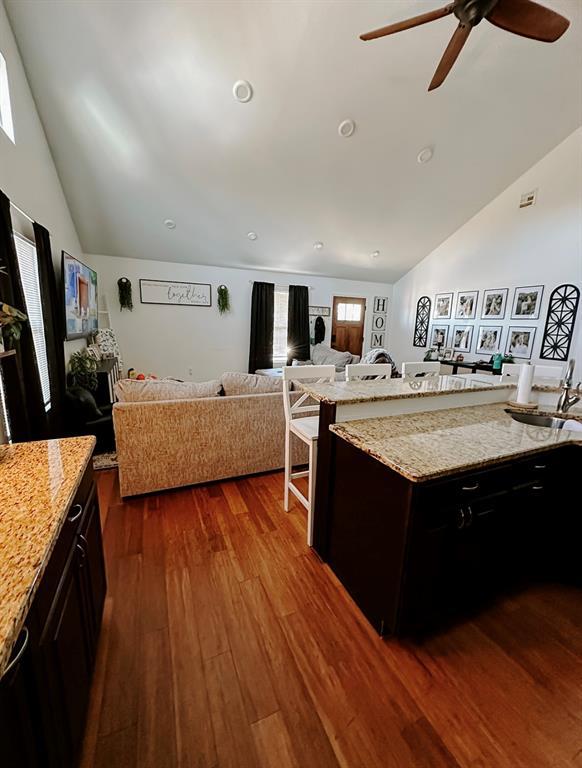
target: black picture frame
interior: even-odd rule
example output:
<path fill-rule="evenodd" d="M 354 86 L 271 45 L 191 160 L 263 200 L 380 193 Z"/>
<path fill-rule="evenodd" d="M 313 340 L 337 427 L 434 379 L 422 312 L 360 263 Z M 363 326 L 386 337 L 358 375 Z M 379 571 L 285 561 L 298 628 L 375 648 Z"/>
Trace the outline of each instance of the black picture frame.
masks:
<path fill-rule="evenodd" d="M 487 289 L 483 291 L 483 299 L 481 311 L 481 319 L 490 321 L 505 320 L 509 289 L 505 288 L 497 289 Z M 502 314 L 485 314 L 485 311 L 487 303 L 488 294 L 503 294 L 502 307 Z"/>
<path fill-rule="evenodd" d="M 433 320 L 446 320 L 452 318 L 453 308 L 453 303 L 454 291 L 449 293 L 441 293 L 435 294 L 433 312 Z M 436 315 L 437 311 L 439 299 L 444 298 L 449 297 L 449 311 L 447 315 Z"/>
<path fill-rule="evenodd" d="M 469 291 L 457 291 L 457 298 L 455 304 L 455 319 L 467 321 L 476 319 L 479 294 L 479 290 L 473 290 Z M 470 315 L 459 315 L 459 303 L 462 296 L 472 296 L 474 301 L 473 308 L 473 313 Z"/>
<path fill-rule="evenodd" d="M 528 360 L 532 358 L 533 349 L 535 341 L 536 330 L 536 326 L 509 326 L 506 342 L 506 354 L 515 358 Z M 526 352 L 526 354 L 519 354 L 512 346 L 512 333 L 524 333 L 531 334 Z"/>
<path fill-rule="evenodd" d="M 455 325 L 453 328 L 453 336 L 451 341 L 451 345 L 455 351 L 462 352 L 470 352 L 472 348 L 473 340 L 473 333 L 474 325 L 465 323 L 460 325 Z M 468 345 L 465 347 L 456 346 L 455 342 L 455 336 L 458 329 L 469 329 L 469 338 Z"/>
<path fill-rule="evenodd" d="M 511 317 L 512 320 L 528 321 L 529 320 L 539 320 L 543 297 L 544 287 L 543 285 L 535 285 L 533 286 L 526 286 L 516 287 L 514 291 L 514 296 L 512 304 Z M 537 296 L 534 313 L 526 315 L 522 314 L 516 314 L 516 305 L 518 301 L 518 292 L 526 293 L 535 290 L 538 295 Z"/>
<path fill-rule="evenodd" d="M 502 325 L 479 325 L 477 332 L 475 351 L 476 354 L 480 354 L 493 355 L 501 352 L 502 347 L 503 327 Z M 498 332 L 498 341 L 497 348 L 493 350 L 483 349 L 479 344 L 481 332 L 485 330 L 494 330 Z"/>

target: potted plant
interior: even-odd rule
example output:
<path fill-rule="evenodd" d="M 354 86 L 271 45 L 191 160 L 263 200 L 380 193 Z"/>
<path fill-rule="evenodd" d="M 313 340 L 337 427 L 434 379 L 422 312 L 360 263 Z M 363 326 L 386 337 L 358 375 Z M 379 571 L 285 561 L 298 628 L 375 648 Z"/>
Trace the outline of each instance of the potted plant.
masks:
<path fill-rule="evenodd" d="M 15 308 L 5 303 L 0 303 L 0 325 L 2 333 L 2 337 L 7 350 L 14 349 L 14 344 L 20 339 L 22 328 L 22 324 L 28 320 L 27 315 Z"/>

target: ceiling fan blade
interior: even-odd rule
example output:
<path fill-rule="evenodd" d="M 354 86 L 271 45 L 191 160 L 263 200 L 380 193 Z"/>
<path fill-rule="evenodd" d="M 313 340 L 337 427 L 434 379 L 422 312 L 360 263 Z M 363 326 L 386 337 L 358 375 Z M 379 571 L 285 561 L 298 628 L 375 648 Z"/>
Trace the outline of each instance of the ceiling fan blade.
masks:
<path fill-rule="evenodd" d="M 568 28 L 570 24 L 569 20 L 553 10 L 529 0 L 500 0 L 486 17 L 489 22 L 502 29 L 520 36 L 544 42 L 554 42 L 560 38 Z"/>
<path fill-rule="evenodd" d="M 437 88 L 444 82 L 455 62 L 471 31 L 472 27 L 467 25 L 459 24 L 452 37 L 441 59 L 430 84 L 428 90 L 431 91 Z"/>
<path fill-rule="evenodd" d="M 406 20 L 383 27 L 364 34 L 360 35 L 360 40 L 368 41 L 418 26 L 446 16 L 453 12 L 453 3 L 442 8 L 419 15 Z"/>

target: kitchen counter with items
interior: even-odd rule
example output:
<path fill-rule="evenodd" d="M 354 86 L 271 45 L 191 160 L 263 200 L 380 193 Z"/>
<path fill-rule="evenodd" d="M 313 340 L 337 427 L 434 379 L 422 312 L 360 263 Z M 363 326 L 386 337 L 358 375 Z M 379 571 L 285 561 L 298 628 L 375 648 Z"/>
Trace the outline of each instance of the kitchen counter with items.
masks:
<path fill-rule="evenodd" d="M 77 764 L 82 739 L 104 603 L 106 584 L 100 517 L 91 461 L 95 442 L 94 437 L 80 437 L 0 446 L 0 764 L 25 768 L 71 768 Z"/>
<path fill-rule="evenodd" d="M 332 432 L 413 482 L 420 482 L 460 472 L 492 465 L 508 459 L 528 456 L 570 442 L 582 443 L 582 432 L 542 428 L 514 421 L 504 410 L 508 407 L 500 402 L 491 404 L 350 421 L 329 426 Z M 567 417 L 576 419 L 575 411 Z"/>
<path fill-rule="evenodd" d="M 576 476 L 582 444 L 582 409 L 573 408 L 565 415 L 548 406 L 532 414 L 523 410 L 507 412 L 506 402 L 477 405 L 347 421 L 327 425 L 331 440 L 326 481 L 327 504 L 316 547 L 378 633 L 401 635 L 420 633 L 471 612 L 500 592 L 541 579 L 564 581 L 582 588 L 582 569 L 578 550 L 582 532 Z M 545 415 L 571 420 L 572 430 L 560 421 L 560 429 L 529 422 Z"/>

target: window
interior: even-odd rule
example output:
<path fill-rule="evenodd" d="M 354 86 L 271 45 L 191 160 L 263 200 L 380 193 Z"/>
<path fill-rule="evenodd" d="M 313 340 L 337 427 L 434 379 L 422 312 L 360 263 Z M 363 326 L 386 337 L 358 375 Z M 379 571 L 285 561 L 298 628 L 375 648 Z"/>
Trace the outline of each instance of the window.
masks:
<path fill-rule="evenodd" d="M 360 322 L 361 318 L 362 307 L 360 303 L 339 303 L 337 306 L 337 320 L 345 322 Z"/>
<path fill-rule="evenodd" d="M 15 142 L 10 100 L 6 62 L 1 52 L 0 55 L 0 126 L 13 143 Z"/>
<path fill-rule="evenodd" d="M 21 279 L 25 296 L 26 310 L 30 327 L 32 332 L 35 350 L 38 365 L 45 408 L 48 412 L 51 406 L 50 397 L 50 386 L 44 329 L 44 324 L 41 299 L 36 247 L 31 241 L 14 232 L 14 239 L 16 248 Z"/>
<path fill-rule="evenodd" d="M 287 341 L 288 319 L 288 287 L 275 286 L 274 301 L 274 321 L 273 344 L 273 367 L 279 367 L 287 364 Z"/>

